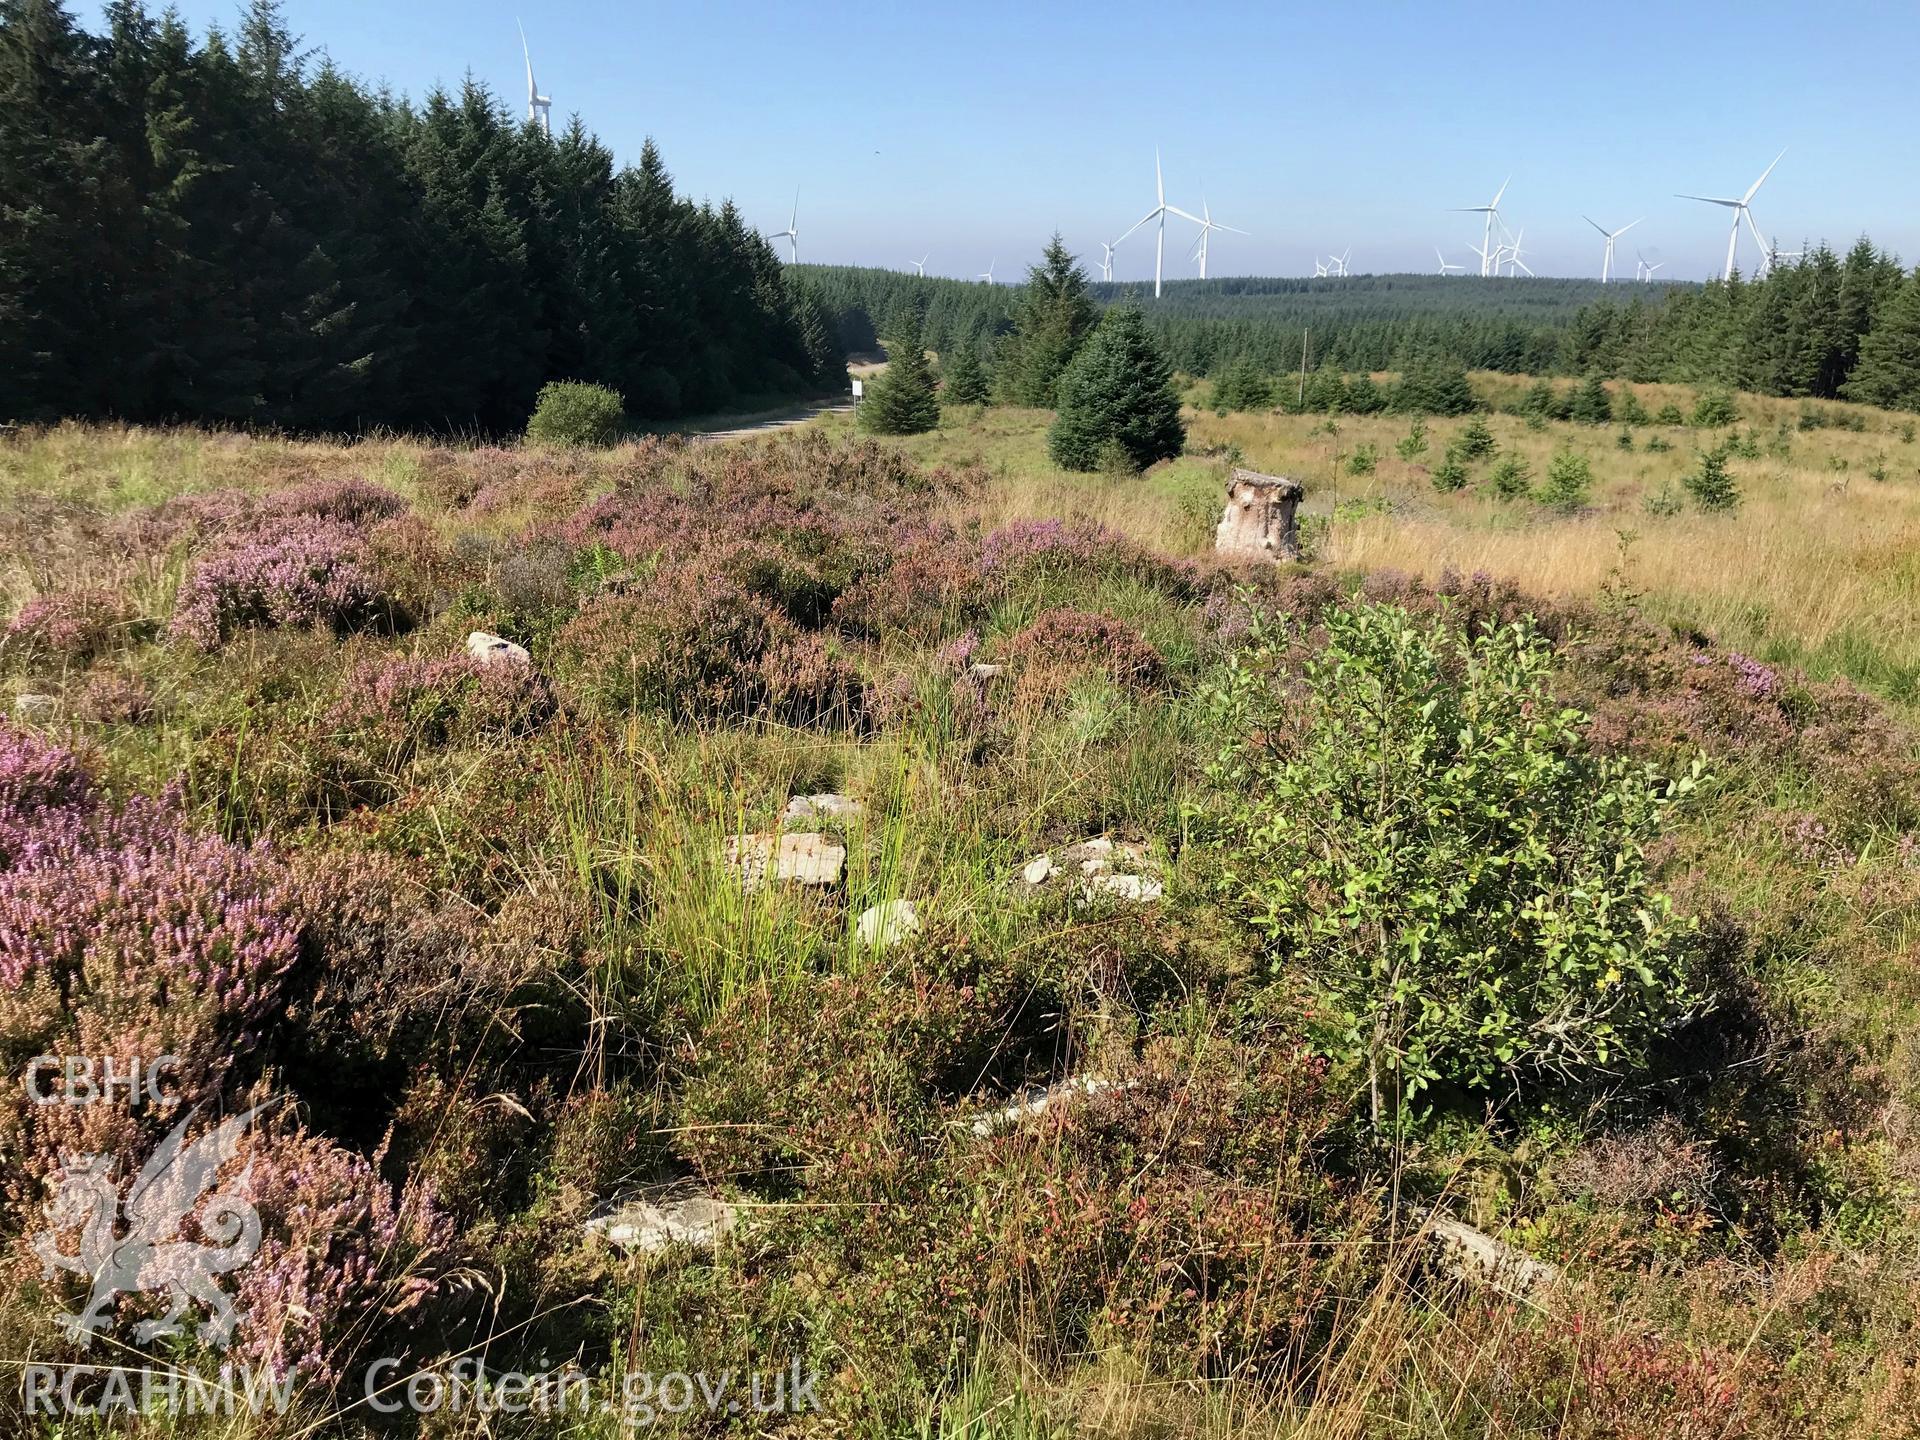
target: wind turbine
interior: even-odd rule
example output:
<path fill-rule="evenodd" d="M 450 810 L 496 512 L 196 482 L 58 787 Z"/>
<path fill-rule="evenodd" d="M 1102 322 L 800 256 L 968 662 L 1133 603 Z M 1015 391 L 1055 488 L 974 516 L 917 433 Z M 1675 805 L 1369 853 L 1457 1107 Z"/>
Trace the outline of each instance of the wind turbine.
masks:
<path fill-rule="evenodd" d="M 1582 215 L 1584 219 L 1604 237 L 1605 245 L 1601 283 L 1609 283 L 1617 238 L 1641 222 L 1643 217 L 1618 230 L 1610 232 L 1589 217 Z"/>
<path fill-rule="evenodd" d="M 1521 257 L 1523 253 L 1522 242 L 1524 235 L 1524 227 L 1521 228 L 1507 251 L 1507 259 L 1513 271 L 1523 271 L 1531 278 L 1535 274 L 1524 262 Z"/>
<path fill-rule="evenodd" d="M 1315 278 L 1326 278 L 1329 274 L 1327 263 L 1315 256 Z"/>
<path fill-rule="evenodd" d="M 1731 199 L 1685 194 L 1677 196 L 1730 208 L 1733 213 L 1723 279 L 1730 279 L 1733 272 L 1741 225 L 1743 218 L 1761 252 L 1762 261 L 1759 273 L 1764 273 L 1768 249 L 1751 215 L 1750 202 L 1787 151 L 1783 150 L 1740 199 Z"/>
<path fill-rule="evenodd" d="M 1334 267 L 1333 274 L 1338 278 L 1347 278 L 1349 273 L 1348 268 L 1348 262 L 1351 252 L 1351 246 L 1339 256 L 1329 256 L 1330 264 Z"/>
<path fill-rule="evenodd" d="M 767 239 L 787 238 L 790 246 L 790 263 L 797 263 L 797 203 L 799 190 L 796 186 L 796 193 L 788 227 L 781 231 L 768 233 Z"/>
<path fill-rule="evenodd" d="M 924 277 L 924 268 L 929 256 L 923 256 L 920 260 L 911 262 L 916 270 L 917 275 Z"/>
<path fill-rule="evenodd" d="M 993 271 L 997 263 L 997 256 L 990 263 L 988 269 L 984 272 L 980 273 L 976 278 L 984 281 L 989 284 L 994 283 Z"/>
<path fill-rule="evenodd" d="M 1510 176 L 1504 182 L 1489 205 L 1473 207 L 1453 207 L 1455 213 L 1483 213 L 1485 217 L 1482 246 L 1478 252 L 1482 257 L 1481 278 L 1487 277 L 1489 256 L 1495 256 L 1493 237 L 1494 228 L 1498 221 L 1498 207 L 1510 182 Z M 1493 265 L 1493 273 L 1497 274 L 1499 261 L 1496 256 Z"/>
<path fill-rule="evenodd" d="M 1156 147 L 1156 206 L 1125 232 L 1114 242 L 1116 247 L 1132 234 L 1150 222 L 1157 222 L 1154 296 L 1161 298 L 1164 250 L 1164 229 L 1166 216 L 1171 213 L 1198 224 L 1206 223 L 1178 208 L 1168 205 L 1165 200 L 1160 155 Z"/>
<path fill-rule="evenodd" d="M 1203 196 L 1203 218 L 1200 222 L 1202 229 L 1194 247 L 1189 251 L 1190 256 L 1197 253 L 1199 264 L 1199 278 L 1204 280 L 1207 276 L 1208 242 L 1211 233 L 1216 230 L 1245 235 L 1249 233 L 1211 220 L 1210 210 Z"/>
<path fill-rule="evenodd" d="M 1117 246 L 1106 242 L 1100 242 L 1103 254 L 1100 264 L 1103 281 L 1112 281 L 1112 264 Z"/>
<path fill-rule="evenodd" d="M 1464 265 L 1448 262 L 1444 258 L 1443 252 L 1436 246 L 1436 256 L 1438 263 L 1438 274 L 1444 276 L 1453 271 L 1464 271 Z"/>
<path fill-rule="evenodd" d="M 1665 262 L 1653 263 L 1646 261 L 1645 256 L 1636 250 L 1636 257 L 1637 263 L 1636 278 L 1645 283 L 1650 283 L 1657 269 L 1662 268 Z"/>
<path fill-rule="evenodd" d="M 527 42 L 523 26 L 517 19 L 516 24 L 522 40 L 527 76 L 528 98 L 528 121 L 538 121 L 544 134 L 550 137 L 550 116 L 551 98 L 540 94 L 536 85 Z"/>

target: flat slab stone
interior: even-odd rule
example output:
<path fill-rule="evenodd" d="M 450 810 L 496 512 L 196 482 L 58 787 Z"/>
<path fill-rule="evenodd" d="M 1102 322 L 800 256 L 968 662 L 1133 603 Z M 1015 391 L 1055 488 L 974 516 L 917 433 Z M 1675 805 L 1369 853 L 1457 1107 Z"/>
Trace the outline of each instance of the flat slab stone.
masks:
<path fill-rule="evenodd" d="M 624 1202 L 607 1213 L 585 1222 L 586 1233 L 630 1255 L 656 1254 L 681 1245 L 697 1252 L 710 1250 L 737 1227 L 737 1211 L 734 1205 L 710 1196 L 698 1195 L 675 1198 L 641 1198 Z"/>
<path fill-rule="evenodd" d="M 744 888 L 750 891 L 770 882 L 825 888 L 840 882 L 848 851 L 828 837 L 817 833 L 759 834 L 731 835 L 724 840 L 723 853 L 728 866 L 741 872 Z"/>
<path fill-rule="evenodd" d="M 864 812 L 864 805 L 859 801 L 840 794 L 828 792 L 818 794 L 794 797 L 789 800 L 784 813 L 785 825 L 825 820 L 850 820 L 860 817 Z"/>
<path fill-rule="evenodd" d="M 1439 1253 L 1442 1268 L 1449 1274 L 1468 1283 L 1482 1283 L 1518 1299 L 1529 1299 L 1558 1283 L 1561 1274 L 1555 1266 L 1534 1258 L 1511 1245 L 1451 1217 L 1435 1215 L 1428 1218 L 1428 1239 Z"/>

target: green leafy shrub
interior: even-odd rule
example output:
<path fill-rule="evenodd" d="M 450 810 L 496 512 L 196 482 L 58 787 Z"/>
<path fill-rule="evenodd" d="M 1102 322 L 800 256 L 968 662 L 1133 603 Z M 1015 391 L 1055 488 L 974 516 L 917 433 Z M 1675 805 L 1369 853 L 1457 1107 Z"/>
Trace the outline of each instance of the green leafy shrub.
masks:
<path fill-rule="evenodd" d="M 1649 493 L 1642 504 L 1648 514 L 1662 518 L 1669 518 L 1682 512 L 1683 504 L 1680 494 L 1671 482 L 1664 482 L 1659 489 Z"/>
<path fill-rule="evenodd" d="M 1729 468 L 1727 451 L 1722 447 L 1702 453 L 1699 467 L 1685 477 L 1685 487 L 1703 509 L 1711 511 L 1731 511 L 1740 504 L 1740 495 L 1738 486 Z"/>
<path fill-rule="evenodd" d="M 1646 424 L 1649 420 L 1650 415 L 1636 393 L 1630 387 L 1623 385 L 1620 390 L 1614 408 L 1614 418 L 1624 425 Z"/>
<path fill-rule="evenodd" d="M 1709 391 L 1701 394 L 1696 401 L 1690 422 L 1696 428 L 1720 428 L 1736 423 L 1739 418 L 1738 408 L 1732 396 L 1724 391 Z"/>
<path fill-rule="evenodd" d="M 1274 398 L 1274 383 L 1249 359 L 1242 357 L 1227 368 L 1216 381 L 1213 394 L 1213 405 L 1217 413 L 1224 414 L 1231 411 L 1256 411 L 1271 408 Z"/>
<path fill-rule="evenodd" d="M 1665 453 L 1671 450 L 1671 443 L 1662 436 L 1655 433 L 1647 439 L 1645 448 L 1650 453 Z"/>
<path fill-rule="evenodd" d="M 1602 378 L 1597 372 L 1589 375 L 1574 393 L 1569 406 L 1569 418 L 1578 423 L 1598 426 L 1608 423 L 1612 417 L 1612 403 Z"/>
<path fill-rule="evenodd" d="M 1456 362 L 1434 359 L 1424 359 L 1411 364 L 1392 392 L 1392 409 L 1402 413 L 1450 416 L 1468 414 L 1477 409 L 1479 404 L 1464 368 Z"/>
<path fill-rule="evenodd" d="M 625 406 L 621 395 L 610 388 L 581 381 L 551 381 L 542 388 L 527 427 L 527 438 L 538 443 L 562 447 L 603 446 L 617 442 L 625 426 Z"/>
<path fill-rule="evenodd" d="M 1355 476 L 1371 476 L 1376 470 L 1378 461 L 1378 449 L 1370 442 L 1360 444 L 1347 462 L 1348 472 Z"/>
<path fill-rule="evenodd" d="M 1665 426 L 1679 426 L 1685 424 L 1685 417 L 1677 403 L 1668 402 L 1656 413 L 1655 422 Z"/>
<path fill-rule="evenodd" d="M 1414 462 L 1428 451 L 1427 427 L 1423 418 L 1415 416 L 1407 436 L 1396 443 L 1396 452 L 1403 461 Z"/>
<path fill-rule="evenodd" d="M 934 378 L 923 347 L 919 310 L 907 306 L 893 324 L 896 334 L 888 343 L 888 363 L 886 369 L 869 382 L 858 410 L 858 426 L 868 433 L 898 435 L 925 433 L 939 426 L 940 408 Z"/>
<path fill-rule="evenodd" d="M 1700 784 L 1700 769 L 1679 780 L 1588 749 L 1585 715 L 1554 700 L 1549 646 L 1525 621 L 1474 635 L 1446 608 L 1429 619 L 1365 600 L 1325 613 L 1326 645 L 1299 661 L 1300 634 L 1257 630 L 1207 698 L 1224 743 L 1210 774 L 1220 796 L 1216 836 L 1225 853 L 1225 886 L 1264 941 L 1275 973 L 1301 976 L 1318 994 L 1319 1045 L 1364 1071 L 1375 1126 L 1403 1121 L 1408 1103 L 1437 1083 L 1505 1093 L 1635 1062 L 1651 1042 L 1698 1003 L 1692 926 L 1653 885 L 1647 856 L 1674 804 Z"/>

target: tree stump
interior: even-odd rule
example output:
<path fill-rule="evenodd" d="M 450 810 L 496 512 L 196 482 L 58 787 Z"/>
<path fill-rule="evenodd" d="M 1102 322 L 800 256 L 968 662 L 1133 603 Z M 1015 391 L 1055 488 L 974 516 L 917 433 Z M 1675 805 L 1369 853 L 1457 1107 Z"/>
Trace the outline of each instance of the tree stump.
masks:
<path fill-rule="evenodd" d="M 1263 474 L 1236 467 L 1230 474 L 1225 512 L 1216 530 L 1216 553 L 1226 559 L 1279 561 L 1299 557 L 1296 511 L 1305 487 L 1290 478 Z"/>

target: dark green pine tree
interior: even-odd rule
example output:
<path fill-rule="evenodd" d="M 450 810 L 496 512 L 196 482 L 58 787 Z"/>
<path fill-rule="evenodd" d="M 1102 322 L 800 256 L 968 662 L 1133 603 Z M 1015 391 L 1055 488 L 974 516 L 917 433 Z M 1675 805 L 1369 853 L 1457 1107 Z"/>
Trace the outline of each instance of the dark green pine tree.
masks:
<path fill-rule="evenodd" d="M 1049 452 L 1056 463 L 1069 470 L 1090 471 L 1123 460 L 1137 469 L 1180 454 L 1186 437 L 1168 358 L 1136 305 L 1123 303 L 1108 311 L 1058 384 L 1058 415 L 1049 433 Z"/>
<path fill-rule="evenodd" d="M 922 321 L 917 309 L 905 305 L 888 327 L 897 332 L 888 338 L 886 369 L 868 385 L 857 414 L 860 428 L 871 433 L 895 435 L 923 433 L 938 426 L 940 410 L 933 377 L 922 341 Z"/>
<path fill-rule="evenodd" d="M 1861 343 L 1859 358 L 1842 390 L 1847 399 L 1892 408 L 1920 410 L 1920 268 L 1915 268 L 1881 307 L 1875 324 Z"/>
<path fill-rule="evenodd" d="M 995 376 L 1006 399 L 1012 404 L 1051 409 L 1056 403 L 1058 382 L 1098 319 L 1098 311 L 1088 291 L 1087 278 L 1057 232 L 1047 245 L 1041 262 L 1029 269 L 1027 285 L 1014 306 L 1013 329 L 1003 347 Z"/>
<path fill-rule="evenodd" d="M 1600 373 L 1596 371 L 1589 374 L 1573 396 L 1568 416 L 1573 422 L 1597 426 L 1609 423 L 1612 415 L 1611 401 Z"/>
<path fill-rule="evenodd" d="M 990 382 L 975 345 L 961 340 L 953 347 L 950 360 L 944 356 L 941 371 L 941 401 L 948 405 L 984 405 L 990 398 Z"/>

